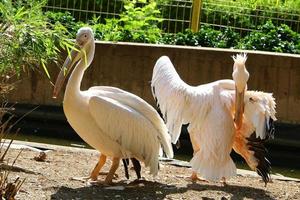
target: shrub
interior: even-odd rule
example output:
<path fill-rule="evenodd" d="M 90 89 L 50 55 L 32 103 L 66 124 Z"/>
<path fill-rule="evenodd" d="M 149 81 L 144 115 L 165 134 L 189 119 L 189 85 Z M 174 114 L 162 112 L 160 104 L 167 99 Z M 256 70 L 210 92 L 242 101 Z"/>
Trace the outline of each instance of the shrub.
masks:
<path fill-rule="evenodd" d="M 159 18 L 160 12 L 155 1 L 151 1 L 145 5 L 146 0 L 139 0 L 137 1 L 133 0 L 131 1 L 127 1 L 124 6 L 125 10 L 120 16 L 120 20 L 119 21 L 123 28 L 123 36 L 125 41 L 143 42 L 148 43 L 156 43 L 161 36 L 161 31 L 158 27 L 158 23 L 163 19 Z M 143 3 L 140 7 L 138 3 Z"/>
<path fill-rule="evenodd" d="M 220 30 L 215 30 L 209 26 L 205 25 L 207 26 L 202 26 L 199 32 L 198 33 L 194 33 L 190 30 L 188 29 L 184 32 L 182 33 L 180 32 L 175 35 L 176 34 L 164 34 L 162 38 L 160 39 L 160 43 L 167 44 L 179 45 L 198 46 L 209 47 L 228 48 L 232 48 L 237 45 L 240 38 L 239 34 L 228 28 Z"/>
<path fill-rule="evenodd" d="M 37 1 L 31 0 L 25 1 L 20 0 L 16 1 L 4 1 L 0 2 L 0 74 L 20 74 L 20 71 L 29 68 L 36 69 L 40 66 L 44 69 L 47 75 L 49 76 L 46 65 L 50 61 L 57 62 L 59 57 L 60 49 L 70 46 L 70 42 L 68 39 L 68 33 L 64 26 L 62 26 L 59 22 L 55 22 L 55 24 L 48 23 L 47 17 L 42 11 L 43 6 L 45 5 L 46 1 Z"/>
<path fill-rule="evenodd" d="M 51 12 L 49 11 L 44 14 L 47 16 L 47 21 L 53 26 L 55 26 L 56 23 L 59 23 L 64 26 L 67 30 L 69 32 L 70 36 L 75 36 L 77 32 L 77 31 L 80 27 L 81 23 L 75 21 L 75 19 L 71 14 L 70 12 Z"/>
<path fill-rule="evenodd" d="M 175 45 L 201 46 L 206 47 L 229 48 L 233 48 L 270 51 L 292 53 L 299 53 L 300 47 L 299 34 L 291 30 L 288 26 L 283 24 L 277 27 L 270 21 L 261 26 L 258 27 L 258 31 L 249 32 L 245 35 L 240 36 L 240 34 L 229 28 L 224 28 L 216 31 L 212 26 L 206 25 L 202 25 L 198 33 L 194 33 L 188 29 L 183 32 L 172 34 L 167 33 L 161 34 L 157 27 L 157 23 L 160 21 L 158 17 L 149 17 L 158 13 L 151 10 L 151 15 L 146 16 L 132 15 L 137 12 L 132 6 L 128 6 L 126 11 L 122 14 L 120 19 L 106 19 L 106 23 L 100 23 L 100 18 L 94 18 L 87 23 L 94 29 L 96 39 L 108 41 L 123 41 L 132 42 L 155 43 Z M 82 22 L 75 22 L 68 12 L 64 14 L 69 16 L 58 15 L 57 19 L 62 23 L 66 23 L 68 21 L 69 24 L 76 23 L 72 27 L 78 27 L 73 29 L 73 37 L 79 27 L 86 25 Z M 151 19 L 149 23 L 147 18 Z M 140 12 L 140 7 L 138 11 Z"/>
<path fill-rule="evenodd" d="M 273 51 L 277 52 L 294 53 L 300 53 L 300 35 L 290 29 L 287 25 L 283 24 L 278 27 L 274 26 L 274 24 L 270 21 L 269 21 L 258 29 L 261 31 L 252 32 L 248 35 L 241 41 L 237 47 L 243 49 L 256 50 Z"/>

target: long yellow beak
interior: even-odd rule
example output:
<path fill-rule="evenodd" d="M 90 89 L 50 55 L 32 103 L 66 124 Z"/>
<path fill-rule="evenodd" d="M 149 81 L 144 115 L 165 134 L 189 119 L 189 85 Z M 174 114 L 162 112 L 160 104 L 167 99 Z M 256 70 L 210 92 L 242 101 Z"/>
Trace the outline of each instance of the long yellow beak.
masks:
<path fill-rule="evenodd" d="M 243 92 L 239 92 L 237 88 L 236 87 L 235 98 L 236 96 L 235 105 L 235 116 L 234 116 L 236 128 L 239 129 L 241 128 L 242 124 L 244 109 L 244 100 L 245 88 L 241 91 Z"/>
<path fill-rule="evenodd" d="M 72 71 L 72 69 L 76 62 L 79 60 L 80 56 L 80 52 L 77 50 L 75 50 L 73 49 L 70 54 L 70 56 L 68 56 L 64 62 L 63 67 L 62 67 L 60 72 L 56 80 L 53 92 L 53 98 L 57 98 L 58 95 L 61 90 L 62 87 L 70 71 Z"/>

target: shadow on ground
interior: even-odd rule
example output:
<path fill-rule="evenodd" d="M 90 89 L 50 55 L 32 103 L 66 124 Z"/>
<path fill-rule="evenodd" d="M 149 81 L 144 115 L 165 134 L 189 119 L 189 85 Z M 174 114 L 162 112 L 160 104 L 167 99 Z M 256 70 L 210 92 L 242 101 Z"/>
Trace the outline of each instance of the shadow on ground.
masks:
<path fill-rule="evenodd" d="M 106 189 L 102 186 L 88 186 L 74 189 L 63 186 L 58 189 L 51 197 L 52 200 L 61 199 L 67 200 L 76 199 L 135 199 L 164 199 L 168 196 L 169 199 L 182 199 L 184 196 L 184 199 L 202 199 L 207 200 L 214 199 L 218 195 L 217 199 L 228 199 L 224 195 L 224 191 L 227 195 L 230 195 L 232 200 L 246 199 L 256 199 L 273 200 L 268 191 L 261 189 L 244 186 L 230 185 L 223 187 L 223 186 L 199 184 L 189 184 L 186 186 L 180 186 L 178 187 L 174 185 L 164 184 L 156 182 L 145 182 L 143 187 L 131 187 L 125 184 L 120 184 L 126 187 L 123 191 L 114 190 L 110 190 Z M 211 194 L 215 192 L 217 193 L 217 195 L 212 195 L 214 198 L 207 194 L 208 190 Z"/>

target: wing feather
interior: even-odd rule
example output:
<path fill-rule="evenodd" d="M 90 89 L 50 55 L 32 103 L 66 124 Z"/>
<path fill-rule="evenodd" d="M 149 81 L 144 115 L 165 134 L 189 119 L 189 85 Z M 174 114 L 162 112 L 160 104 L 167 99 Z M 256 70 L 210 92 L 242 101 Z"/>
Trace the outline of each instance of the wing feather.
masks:
<path fill-rule="evenodd" d="M 104 134 L 105 134 L 114 141 L 115 141 L 120 145 L 120 149 L 123 157 L 135 157 L 145 162 L 145 166 L 150 166 L 150 172 L 155 175 L 157 174 L 158 170 L 158 160 L 160 145 L 159 136 L 158 132 L 149 120 L 140 113 L 133 108 L 129 106 L 123 104 L 113 99 L 106 97 L 96 96 L 92 96 L 89 101 L 89 110 L 95 121 Z"/>
<path fill-rule="evenodd" d="M 270 178 L 270 169 L 271 169 L 269 160 L 266 158 L 267 154 L 267 151 L 264 145 L 266 140 L 273 137 L 274 131 L 274 126 L 272 122 L 276 120 L 275 113 L 275 101 L 272 94 L 262 92 L 252 91 L 247 91 L 245 94 L 245 109 L 242 129 L 236 132 L 235 140 L 233 147 L 236 152 L 243 156 L 250 168 L 256 171 L 262 178 L 265 183 L 269 182 Z"/>
<path fill-rule="evenodd" d="M 115 100 L 121 103 L 122 104 L 132 108 L 143 115 L 144 117 L 150 121 L 157 131 L 158 135 L 157 136 L 163 148 L 163 150 L 166 154 L 168 158 L 173 158 L 174 155 L 171 144 L 171 139 L 168 133 L 167 127 L 166 126 L 154 108 L 149 104 L 139 97 L 131 93 L 125 91 L 118 88 L 106 86 L 96 86 L 98 87 L 93 87 L 88 90 L 90 91 L 94 91 L 96 96 L 97 95 L 104 96 Z"/>
<path fill-rule="evenodd" d="M 254 130 L 252 130 L 256 132 L 256 137 L 261 139 L 265 139 L 273 136 L 274 131 L 274 127 L 273 122 L 276 121 L 276 116 L 275 118 L 276 110 L 275 112 L 276 105 L 274 97 L 269 93 L 254 91 L 247 91 L 245 95 L 245 111 L 244 115 L 247 119 L 253 126 Z"/>
<path fill-rule="evenodd" d="M 210 100 L 211 96 L 206 94 L 208 94 L 211 92 L 211 88 L 204 85 L 196 87 L 190 86 L 183 81 L 179 76 L 176 71 L 170 59 L 166 56 L 161 56 L 158 60 L 155 65 L 153 70 L 153 74 L 151 83 L 152 93 L 162 114 L 168 129 L 171 135 L 172 143 L 176 143 L 180 135 L 181 131 L 181 126 L 195 120 L 198 122 L 204 121 L 203 120 L 210 107 Z M 199 88 L 203 88 L 202 90 Z"/>

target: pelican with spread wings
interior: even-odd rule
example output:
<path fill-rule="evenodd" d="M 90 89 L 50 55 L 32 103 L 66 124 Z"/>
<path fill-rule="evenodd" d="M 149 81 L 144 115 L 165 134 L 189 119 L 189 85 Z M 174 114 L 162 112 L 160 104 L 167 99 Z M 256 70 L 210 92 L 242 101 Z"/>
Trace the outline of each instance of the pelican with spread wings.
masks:
<path fill-rule="evenodd" d="M 191 178 L 193 180 L 201 180 L 198 175 L 206 180 L 213 181 L 224 180 L 236 174 L 236 167 L 230 156 L 232 148 L 244 158 L 252 170 L 256 170 L 266 184 L 270 179 L 270 164 L 266 157 L 266 150 L 264 146 L 265 140 L 273 136 L 274 130 L 273 121 L 276 120 L 275 115 L 275 101 L 272 94 L 268 93 L 252 91 L 247 91 L 247 83 L 249 75 L 246 69 L 245 64 L 247 57 L 245 54 L 239 54 L 234 57 L 233 80 L 221 80 L 210 83 L 197 86 L 191 86 L 185 83 L 179 76 L 170 60 L 166 55 L 159 58 L 154 67 L 151 85 L 153 95 L 162 114 L 174 144 L 177 142 L 181 132 L 181 125 L 188 124 L 188 130 L 194 152 L 191 162 L 193 172 Z"/>

